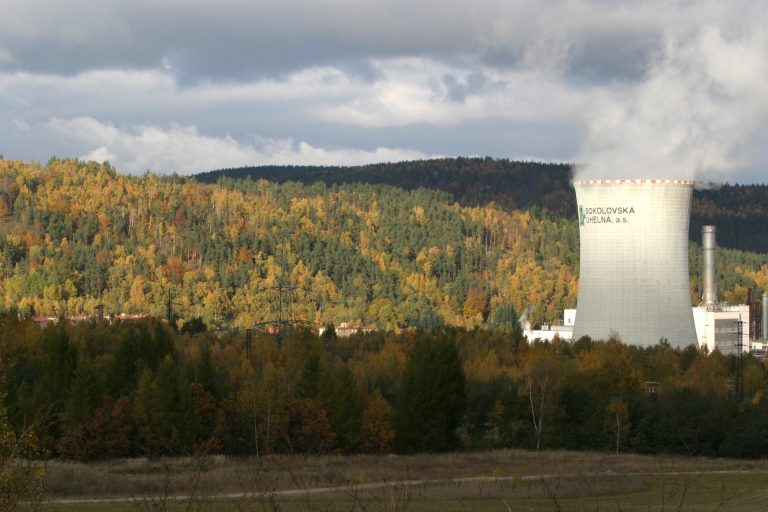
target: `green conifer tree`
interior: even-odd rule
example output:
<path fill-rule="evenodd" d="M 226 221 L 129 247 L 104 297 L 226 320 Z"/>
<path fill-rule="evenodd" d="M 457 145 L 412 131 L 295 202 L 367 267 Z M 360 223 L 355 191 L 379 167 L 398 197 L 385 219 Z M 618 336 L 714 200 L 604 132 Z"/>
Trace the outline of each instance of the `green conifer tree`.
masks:
<path fill-rule="evenodd" d="M 434 335 L 422 334 L 417 340 L 409 355 L 395 406 L 393 421 L 395 434 L 395 449 L 401 453 L 430 452 L 450 450 L 458 446 L 457 428 L 464 413 L 466 396 L 464 375 L 456 346 L 445 331 Z"/>

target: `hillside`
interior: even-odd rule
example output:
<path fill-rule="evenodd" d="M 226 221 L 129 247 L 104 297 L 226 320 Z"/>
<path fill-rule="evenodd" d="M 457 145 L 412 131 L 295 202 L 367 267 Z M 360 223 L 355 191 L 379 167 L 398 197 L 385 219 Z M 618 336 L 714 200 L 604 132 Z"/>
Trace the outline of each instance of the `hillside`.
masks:
<path fill-rule="evenodd" d="M 471 328 L 508 328 L 515 312 L 531 306 L 535 322 L 560 319 L 563 308 L 576 305 L 578 269 L 578 233 L 576 223 L 529 199 L 528 209 L 512 209 L 493 202 L 474 206 L 458 204 L 446 191 L 422 188 L 409 190 L 381 184 L 344 183 L 336 185 L 225 179 L 214 185 L 180 177 L 124 176 L 108 165 L 53 159 L 46 165 L 0 160 L 0 295 L 5 309 L 17 309 L 26 315 L 93 314 L 98 304 L 104 304 L 107 313 L 130 313 L 165 316 L 169 291 L 179 320 L 201 317 L 209 326 L 242 328 L 280 317 L 305 320 L 316 325 L 356 320 L 387 330 L 416 326 L 427 328 L 443 324 Z M 748 286 L 768 286 L 768 254 L 723 249 L 720 256 L 721 292 L 728 301 L 742 301 Z M 691 250 L 692 271 L 698 273 L 700 252 L 694 243 Z M 565 184 L 566 169 L 557 167 L 555 183 Z M 472 161 L 492 169 L 494 161 Z M 566 192 L 554 185 L 552 198 Z"/>
<path fill-rule="evenodd" d="M 216 183 L 220 178 L 266 180 L 281 183 L 293 181 L 309 184 L 320 182 L 330 185 L 360 183 L 389 185 L 407 190 L 422 188 L 440 190 L 447 193 L 462 206 L 484 206 L 492 202 L 507 210 L 539 208 L 547 210 L 563 217 L 572 216 L 576 210 L 575 199 L 570 183 L 571 169 L 570 165 L 473 158 L 440 159 L 378 164 L 350 167 L 296 166 L 267 166 L 227 169 L 198 174 L 194 178 L 203 183 Z"/>
<path fill-rule="evenodd" d="M 213 183 L 222 178 L 264 180 L 278 182 L 295 181 L 307 184 L 322 182 L 328 185 L 352 183 L 386 184 L 409 190 L 424 188 L 440 190 L 449 193 L 461 206 L 483 206 L 494 204 L 505 210 L 521 210 L 545 211 L 560 218 L 574 218 L 576 210 L 575 194 L 571 185 L 571 165 L 474 158 L 457 158 L 381 164 L 352 167 L 274 166 L 246 167 L 213 171 L 196 175 L 196 179 L 205 183 Z M 721 246 L 734 249 L 764 253 L 768 252 L 768 185 L 732 185 L 726 184 L 694 191 L 691 220 L 691 241 L 699 243 L 701 225 L 714 224 L 719 227 L 718 241 Z"/>

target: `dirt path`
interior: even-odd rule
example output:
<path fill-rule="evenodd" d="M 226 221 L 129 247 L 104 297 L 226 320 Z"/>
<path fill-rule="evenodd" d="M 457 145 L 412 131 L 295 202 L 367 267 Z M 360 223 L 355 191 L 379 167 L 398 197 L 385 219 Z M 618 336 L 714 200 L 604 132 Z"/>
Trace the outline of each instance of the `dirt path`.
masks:
<path fill-rule="evenodd" d="M 352 496 L 365 492 L 387 489 L 399 489 L 415 487 L 425 487 L 452 484 L 513 482 L 543 482 L 555 480 L 604 477 L 619 477 L 623 478 L 642 477 L 689 476 L 717 475 L 762 474 L 768 475 L 768 471 L 740 470 L 671 471 L 617 473 L 609 470 L 602 472 L 580 473 L 568 473 L 516 476 L 477 476 L 441 479 L 419 479 L 334 486 L 316 487 L 301 489 L 288 489 L 254 492 L 182 494 L 166 495 L 112 497 L 108 498 L 58 498 L 43 501 L 48 505 L 76 505 L 122 503 L 132 503 L 148 501 L 183 502 L 199 499 L 212 500 L 261 500 L 273 497 L 303 497 L 336 493 Z"/>

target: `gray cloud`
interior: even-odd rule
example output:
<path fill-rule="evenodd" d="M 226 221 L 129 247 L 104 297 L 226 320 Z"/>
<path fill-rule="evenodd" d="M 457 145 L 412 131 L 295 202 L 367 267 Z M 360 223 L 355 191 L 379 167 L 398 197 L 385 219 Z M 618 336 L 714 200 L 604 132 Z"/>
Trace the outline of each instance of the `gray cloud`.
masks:
<path fill-rule="evenodd" d="M 673 134 L 655 129 L 641 130 L 636 114 L 655 109 L 642 92 L 657 83 L 670 39 L 693 40 L 704 26 L 718 30 L 726 42 L 753 33 L 768 13 L 762 0 L 715 1 L 499 0 L 427 0 L 419 3 L 403 0 L 135 0 L 131 2 L 4 0 L 0 33 L 0 155 L 46 160 L 50 155 L 109 157 L 131 170 L 147 165 L 160 172 L 194 168 L 185 155 L 194 154 L 207 166 L 274 162 L 274 155 L 301 155 L 301 162 L 383 158 L 384 154 L 469 155 L 591 161 L 611 144 L 614 156 L 639 149 L 622 147 L 621 133 L 628 129 L 637 135 L 645 151 L 654 151 Z M 685 148 L 696 148 L 697 141 L 732 140 L 718 135 L 722 120 L 748 119 L 734 144 L 687 164 L 718 180 L 765 181 L 760 170 L 768 160 L 764 146 L 765 118 L 744 116 L 739 102 L 714 102 L 705 114 L 690 115 L 688 126 L 672 115 L 661 124 L 677 127 L 707 125 Z M 684 74 L 665 74 L 675 98 L 706 101 L 707 94 Z M 196 145 L 220 152 L 219 160 L 196 153 Z M 683 149 L 665 155 L 666 161 L 682 162 Z M 598 136 L 602 125 L 612 127 L 615 139 Z M 612 112 L 621 112 L 621 122 L 608 123 Z M 141 156 L 142 151 L 158 158 L 154 164 Z M 729 165 L 712 165 L 719 158 Z"/>
<path fill-rule="evenodd" d="M 204 80 L 246 80 L 267 76 L 277 76 L 308 67 L 359 61 L 370 58 L 445 52 L 451 54 L 471 46 L 471 32 L 466 32 L 462 17 L 447 14 L 459 3 L 424 2 L 415 7 L 408 2 L 286 1 L 276 2 L 243 0 L 183 2 L 179 1 L 151 2 L 144 0 L 121 3 L 74 0 L 68 3 L 44 2 L 45 10 L 26 0 L 10 0 L 1 26 L 0 47 L 6 48 L 11 58 L 3 64 L 5 69 L 61 74 L 70 74 L 109 67 L 143 69 L 167 65 L 181 82 Z"/>
<path fill-rule="evenodd" d="M 180 82 L 247 80 L 268 76 L 278 76 L 309 67 L 409 56 L 451 58 L 458 56 L 496 66 L 563 66 L 567 71 L 593 79 L 640 76 L 649 54 L 657 48 L 659 34 L 669 25 L 692 26 L 702 17 L 726 15 L 725 20 L 735 16 L 714 2 L 677 2 L 671 9 L 667 1 L 635 2 L 605 2 L 590 0 L 531 2 L 521 0 L 501 1 L 428 0 L 414 3 L 406 0 L 288 0 L 279 2 L 243 0 L 97 2 L 92 0 L 51 1 L 37 0 L 6 0 L 0 26 L 0 48 L 5 49 L 0 64 L 7 71 L 29 71 L 38 73 L 73 74 L 104 68 L 148 69 L 167 65 Z M 747 15 L 751 8 L 733 10 Z"/>

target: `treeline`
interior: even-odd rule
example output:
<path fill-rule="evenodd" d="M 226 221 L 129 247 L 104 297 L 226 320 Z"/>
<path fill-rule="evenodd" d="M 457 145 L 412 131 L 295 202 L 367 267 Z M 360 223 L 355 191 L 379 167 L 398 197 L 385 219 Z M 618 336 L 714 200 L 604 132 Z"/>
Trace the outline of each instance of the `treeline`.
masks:
<path fill-rule="evenodd" d="M 46 165 L 0 160 L 0 308 L 19 311 L 24 317 L 95 315 L 101 305 L 107 315 L 126 312 L 167 318 L 169 308 L 178 326 L 197 317 L 213 328 L 248 328 L 263 322 L 288 318 L 320 325 L 356 320 L 386 331 L 447 326 L 490 329 L 515 312 L 529 311 L 533 323 L 561 320 L 563 308 L 575 306 L 578 290 L 578 228 L 575 222 L 538 211 L 502 208 L 497 205 L 460 206 L 444 191 L 422 188 L 407 190 L 386 185 L 304 183 L 222 179 L 214 185 L 176 176 L 123 176 L 108 164 L 53 159 Z M 718 258 L 721 297 L 733 302 L 744 302 L 748 288 L 768 288 L 768 255 L 723 249 Z M 700 249 L 691 245 L 692 301 L 696 302 Z M 513 165 L 505 162 L 483 161 L 486 167 Z"/>
<path fill-rule="evenodd" d="M 703 225 L 716 225 L 718 244 L 726 247 L 763 253 L 768 252 L 768 185 L 723 185 L 694 191 L 694 200 L 692 205 L 691 230 L 692 240 L 694 235 L 699 236 Z"/>
<path fill-rule="evenodd" d="M 344 167 L 336 166 L 264 166 L 233 168 L 206 172 L 193 176 L 196 180 L 206 183 L 216 183 L 220 178 L 264 180 L 280 183 L 292 181 L 310 184 L 320 182 L 330 185 L 359 183 L 388 185 L 408 190 L 422 188 L 444 191 L 463 206 L 486 206 L 492 202 L 506 210 L 544 210 L 561 217 L 574 217 L 576 210 L 575 197 L 570 183 L 571 165 L 512 161 L 505 159 L 479 158 L 465 158 L 461 157 Z"/>
<path fill-rule="evenodd" d="M 507 211 L 520 209 L 572 220 L 576 213 L 576 199 L 571 183 L 572 166 L 567 164 L 510 161 L 487 158 L 451 158 L 345 167 L 299 166 L 262 166 L 225 169 L 198 174 L 195 179 L 207 183 L 214 183 L 221 178 L 258 180 L 263 179 L 276 182 L 296 181 L 307 184 L 321 182 L 329 185 L 352 183 L 385 184 L 410 190 L 425 188 L 439 190 L 449 193 L 451 198 L 463 206 L 485 206 L 493 204 Z M 701 226 L 713 224 L 719 227 L 718 243 L 725 248 L 764 253 L 768 252 L 768 185 L 712 185 L 708 188 L 694 190 L 691 218 L 690 240 L 699 243 Z"/>
<path fill-rule="evenodd" d="M 524 343 L 516 330 L 508 333 L 457 329 L 362 335 L 347 339 L 336 338 L 330 329 L 324 338 L 305 331 L 283 332 L 281 337 L 255 335 L 249 347 L 244 333 L 177 333 L 162 322 L 151 320 L 111 325 L 106 322 L 40 327 L 9 313 L 1 318 L 0 361 L 4 402 L 0 402 L 0 434 L 6 424 L 33 441 L 37 456 L 90 460 L 118 457 L 200 454 L 341 453 L 406 453 L 502 447 L 677 453 L 694 456 L 763 457 L 768 455 L 768 445 L 763 432 L 768 416 L 768 375 L 764 362 L 745 356 L 742 396 L 731 389 L 736 377 L 735 358 L 660 345 L 646 348 L 630 347 L 617 342 Z"/>

